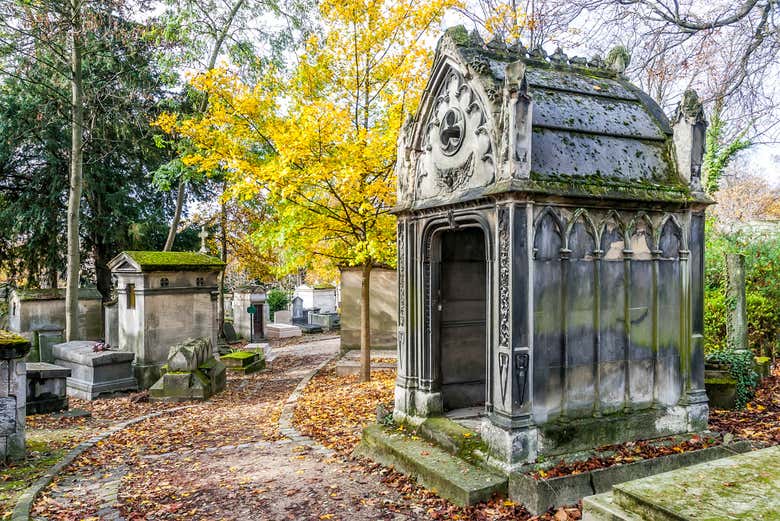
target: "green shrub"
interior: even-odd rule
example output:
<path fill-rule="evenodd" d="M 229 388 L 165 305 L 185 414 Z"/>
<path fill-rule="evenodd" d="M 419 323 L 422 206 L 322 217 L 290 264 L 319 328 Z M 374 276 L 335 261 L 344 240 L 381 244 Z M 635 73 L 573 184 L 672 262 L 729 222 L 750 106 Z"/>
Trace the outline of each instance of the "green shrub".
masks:
<path fill-rule="evenodd" d="M 289 303 L 289 298 L 287 293 L 282 290 L 278 289 L 273 289 L 267 293 L 267 301 L 271 315 L 272 314 L 279 311 L 286 310 Z"/>
<path fill-rule="evenodd" d="M 724 349 L 726 341 L 726 322 L 728 318 L 728 309 L 725 297 L 727 281 L 726 262 L 726 253 L 740 253 L 745 255 L 746 295 L 749 345 L 756 354 L 771 356 L 775 354 L 780 333 L 780 237 L 771 235 L 759 236 L 742 233 L 725 234 L 719 233 L 708 223 L 705 264 L 705 348 L 708 353 Z"/>

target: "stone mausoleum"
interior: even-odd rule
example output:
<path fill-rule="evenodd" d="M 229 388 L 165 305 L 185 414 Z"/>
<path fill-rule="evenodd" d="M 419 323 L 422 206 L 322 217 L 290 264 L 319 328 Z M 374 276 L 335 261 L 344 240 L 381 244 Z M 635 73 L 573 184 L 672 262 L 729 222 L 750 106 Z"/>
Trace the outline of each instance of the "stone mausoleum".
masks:
<path fill-rule="evenodd" d="M 221 260 L 204 254 L 191 252 L 126 251 L 121 253 L 108 263 L 116 282 L 117 302 L 116 318 L 117 326 L 107 325 L 106 330 L 116 329 L 119 350 L 135 353 L 134 372 L 140 388 L 147 389 L 161 377 L 161 367 L 167 363 L 171 347 L 193 339 L 205 338 L 210 340 L 212 348 L 216 354 L 218 326 L 217 300 L 218 278 L 225 265 Z"/>
<path fill-rule="evenodd" d="M 703 430 L 707 427 L 708 408 L 703 379 L 703 296 L 704 210 L 711 201 L 702 193 L 700 176 L 706 122 L 695 92 L 688 91 L 671 123 L 657 104 L 622 75 L 629 55 L 615 50 L 605 61 L 569 58 L 560 50 L 551 55 L 493 41 L 487 44 L 460 27 L 449 30 L 439 43 L 431 76 L 416 116 L 403 128 L 398 151 L 398 367 L 394 419 L 419 424 L 428 417 L 445 415 L 475 424 L 492 457 L 507 471 L 537 459 L 625 441 Z"/>

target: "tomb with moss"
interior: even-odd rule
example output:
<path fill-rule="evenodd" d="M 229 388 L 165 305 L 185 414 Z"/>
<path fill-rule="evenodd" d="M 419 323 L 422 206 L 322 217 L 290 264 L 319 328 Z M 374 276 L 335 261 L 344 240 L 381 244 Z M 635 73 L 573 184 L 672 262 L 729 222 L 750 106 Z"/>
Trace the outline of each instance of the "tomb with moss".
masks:
<path fill-rule="evenodd" d="M 447 417 L 478 433 L 492 467 L 507 475 L 541 459 L 587 451 L 597 446 L 705 430 L 709 411 L 703 381 L 703 294 L 704 210 L 711 202 L 701 189 L 701 168 L 706 124 L 701 104 L 690 90 L 670 122 L 656 103 L 622 75 L 630 57 L 619 48 L 607 60 L 571 58 L 559 50 L 552 54 L 495 41 L 487 43 L 460 27 L 448 30 L 439 42 L 430 79 L 417 112 L 402 129 L 398 149 L 398 373 L 393 416 L 396 422 L 414 427 L 433 417 Z"/>

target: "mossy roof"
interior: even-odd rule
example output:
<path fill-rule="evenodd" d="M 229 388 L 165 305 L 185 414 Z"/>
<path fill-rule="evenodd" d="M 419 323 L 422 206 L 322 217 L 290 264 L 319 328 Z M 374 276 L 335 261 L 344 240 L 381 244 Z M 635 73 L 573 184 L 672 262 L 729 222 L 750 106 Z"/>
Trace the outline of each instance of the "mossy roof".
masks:
<path fill-rule="evenodd" d="M 30 288 L 26 289 L 17 289 L 16 292 L 20 301 L 59 300 L 65 298 L 66 290 L 63 288 Z M 102 296 L 96 288 L 79 288 L 79 300 L 95 300 L 102 299 Z"/>
<path fill-rule="evenodd" d="M 215 269 L 223 270 L 226 264 L 216 257 L 194 252 L 170 252 L 148 251 L 125 251 L 124 253 L 140 266 L 142 271 L 209 271 Z"/>
<path fill-rule="evenodd" d="M 4 330 L 0 330 L 0 348 L 12 347 L 29 344 L 29 340 L 14 333 Z"/>

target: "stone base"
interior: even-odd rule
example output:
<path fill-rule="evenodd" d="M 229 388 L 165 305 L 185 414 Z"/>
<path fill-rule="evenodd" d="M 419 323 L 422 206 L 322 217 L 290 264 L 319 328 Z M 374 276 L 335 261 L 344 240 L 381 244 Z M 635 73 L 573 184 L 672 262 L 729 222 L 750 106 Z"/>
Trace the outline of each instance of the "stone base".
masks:
<path fill-rule="evenodd" d="M 735 453 L 748 451 L 752 449 L 748 442 L 740 442 L 725 446 L 717 446 L 704 449 L 659 457 L 561 477 L 546 479 L 535 479 L 529 474 L 512 473 L 509 478 L 509 496 L 511 500 L 523 504 L 533 515 L 540 515 L 549 509 L 577 504 L 584 497 L 611 491 L 614 485 L 676 469 L 729 456 Z"/>
<path fill-rule="evenodd" d="M 94 352 L 93 347 L 97 342 L 85 341 L 75 341 L 54 345 L 53 352 L 56 365 L 71 369 L 72 376 L 67 379 L 67 392 L 69 396 L 86 400 L 92 400 L 101 395 L 122 392 L 134 391 L 138 389 L 138 384 L 132 372 L 132 362 L 135 354 L 124 351 L 108 351 Z"/>
<path fill-rule="evenodd" d="M 267 324 L 266 329 L 266 336 L 270 339 L 278 340 L 280 339 L 297 337 L 302 336 L 303 333 L 299 327 L 293 325 L 280 323 L 273 323 L 271 324 Z"/>
<path fill-rule="evenodd" d="M 27 415 L 50 413 L 68 409 L 67 386 L 67 379 L 71 373 L 71 369 L 41 362 L 41 363 L 27 363 L 27 392 L 26 411 Z"/>
<path fill-rule="evenodd" d="M 428 442 L 405 435 L 392 429 L 375 424 L 364 428 L 362 442 L 355 450 L 356 454 L 364 456 L 388 466 L 391 465 L 398 470 L 413 477 L 426 488 L 460 506 L 472 505 L 489 499 L 496 493 L 505 493 L 507 485 L 506 478 L 469 463 Z"/>
<path fill-rule="evenodd" d="M 659 521 L 677 521 L 683 519 L 743 519 L 748 520 L 777 519 L 780 511 L 780 496 L 777 492 L 780 486 L 780 446 L 714 460 L 613 486 L 613 492 L 587 497 L 583 501 L 583 521 L 638 521 L 648 519 Z"/>
<path fill-rule="evenodd" d="M 734 409 L 736 405 L 737 394 L 736 390 L 737 382 L 727 371 L 711 371 L 705 371 L 705 387 L 709 403 L 711 407 L 719 409 Z"/>
<path fill-rule="evenodd" d="M 160 379 L 163 373 L 162 366 L 165 364 L 135 362 L 132 367 L 133 369 L 133 374 L 138 383 L 138 389 L 149 389 L 156 382 Z"/>
<path fill-rule="evenodd" d="M 236 351 L 224 355 L 220 357 L 220 361 L 224 364 L 229 371 L 245 374 L 250 374 L 265 369 L 266 365 L 262 352 L 242 351 Z"/>

